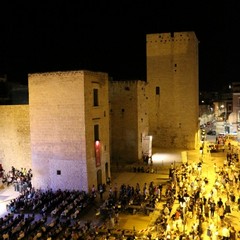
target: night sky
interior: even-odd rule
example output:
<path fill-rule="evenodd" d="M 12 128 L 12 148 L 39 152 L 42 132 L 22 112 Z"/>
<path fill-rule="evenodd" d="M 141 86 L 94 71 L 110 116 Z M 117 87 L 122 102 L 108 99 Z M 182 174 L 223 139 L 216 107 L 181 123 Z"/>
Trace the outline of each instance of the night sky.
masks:
<path fill-rule="evenodd" d="M 191 1 L 191 3 L 183 1 L 132 1 L 90 1 L 62 1 L 58 0 L 45 4 L 39 1 L 31 5 L 22 2 L 17 4 L 1 4 L 0 25 L 1 32 L 0 45 L 0 73 L 7 73 L 11 81 L 27 84 L 27 73 L 38 72 L 72 70 L 87 70 L 107 72 L 115 80 L 146 79 L 146 34 L 155 33 L 185 31 L 194 31 L 199 41 L 199 84 L 200 90 L 218 90 L 228 83 L 239 80 L 238 68 L 239 44 L 238 36 L 240 17 L 237 1 L 218 1 L 218 3 L 201 3 L 207 1 Z"/>

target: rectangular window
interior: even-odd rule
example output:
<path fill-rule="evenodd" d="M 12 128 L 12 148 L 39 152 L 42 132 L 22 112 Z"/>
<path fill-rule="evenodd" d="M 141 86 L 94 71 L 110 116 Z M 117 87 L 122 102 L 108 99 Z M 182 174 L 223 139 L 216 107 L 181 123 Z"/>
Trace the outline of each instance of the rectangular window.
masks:
<path fill-rule="evenodd" d="M 156 87 L 156 95 L 160 95 L 160 87 Z"/>
<path fill-rule="evenodd" d="M 94 125 L 94 141 L 98 141 L 99 139 L 99 125 L 97 124 L 98 125 Z"/>
<path fill-rule="evenodd" d="M 95 106 L 99 106 L 98 97 L 98 89 L 93 89 L 93 105 Z"/>

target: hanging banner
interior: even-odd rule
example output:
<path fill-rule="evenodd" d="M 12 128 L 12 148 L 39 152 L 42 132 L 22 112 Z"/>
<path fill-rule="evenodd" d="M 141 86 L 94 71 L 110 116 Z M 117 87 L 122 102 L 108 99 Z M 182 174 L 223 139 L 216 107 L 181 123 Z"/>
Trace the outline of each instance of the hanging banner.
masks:
<path fill-rule="evenodd" d="M 96 167 L 102 166 L 101 165 L 101 156 L 100 145 L 100 141 L 95 141 L 95 153 Z"/>

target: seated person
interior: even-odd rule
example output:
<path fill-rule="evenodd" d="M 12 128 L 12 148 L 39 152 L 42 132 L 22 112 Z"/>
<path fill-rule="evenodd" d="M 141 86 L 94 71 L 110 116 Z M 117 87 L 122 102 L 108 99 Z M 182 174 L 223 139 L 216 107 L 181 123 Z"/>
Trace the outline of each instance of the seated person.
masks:
<path fill-rule="evenodd" d="M 57 214 L 59 210 L 57 206 L 56 208 L 54 208 L 51 212 L 51 216 L 53 217 L 57 215 L 55 214 Z"/>
<path fill-rule="evenodd" d="M 61 213 L 61 217 L 66 217 L 69 211 L 70 210 L 66 209 Z"/>
<path fill-rule="evenodd" d="M 80 213 L 80 209 L 78 207 L 76 210 L 71 216 L 72 219 L 76 219 Z"/>
<path fill-rule="evenodd" d="M 45 204 L 43 208 L 41 210 L 41 214 L 44 215 L 46 214 L 47 209 L 47 205 Z"/>

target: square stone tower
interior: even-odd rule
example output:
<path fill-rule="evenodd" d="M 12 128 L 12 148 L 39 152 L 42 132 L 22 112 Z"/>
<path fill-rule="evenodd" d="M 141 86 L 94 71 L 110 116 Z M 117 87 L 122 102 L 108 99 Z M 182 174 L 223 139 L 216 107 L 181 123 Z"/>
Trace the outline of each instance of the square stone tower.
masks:
<path fill-rule="evenodd" d="M 198 49 L 198 40 L 194 32 L 175 32 L 171 33 L 148 34 L 146 37 L 147 73 L 147 83 L 149 118 L 149 135 L 153 135 L 153 146 L 165 148 L 192 149 L 196 149 L 198 145 L 199 105 L 198 96 L 199 92 Z"/>
<path fill-rule="evenodd" d="M 101 183 L 105 183 L 110 174 L 109 145 L 109 114 L 108 91 L 108 75 L 104 73 L 98 73 L 86 71 L 68 71 L 64 72 L 57 72 L 29 74 L 29 104 L 30 126 L 31 149 L 33 176 L 33 187 L 45 189 L 50 188 L 54 190 L 60 189 L 79 190 L 89 191 L 93 184 L 96 186 Z"/>

